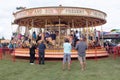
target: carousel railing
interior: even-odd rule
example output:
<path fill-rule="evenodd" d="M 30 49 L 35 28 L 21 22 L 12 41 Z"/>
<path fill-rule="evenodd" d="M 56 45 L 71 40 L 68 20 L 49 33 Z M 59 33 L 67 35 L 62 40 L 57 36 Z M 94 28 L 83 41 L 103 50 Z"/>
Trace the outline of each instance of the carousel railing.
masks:
<path fill-rule="evenodd" d="M 0 48 L 0 60 L 2 60 L 2 48 Z"/>
<path fill-rule="evenodd" d="M 12 57 L 12 59 L 10 58 L 12 61 L 15 61 L 14 54 L 14 50 L 16 49 L 11 49 L 6 47 L 4 48 L 0 48 L 0 60 L 5 59 L 6 56 L 11 55 L 8 57 Z M 14 56 L 11 56 L 12 55 Z"/>
<path fill-rule="evenodd" d="M 3 51 L 3 50 L 7 50 L 7 54 L 10 54 L 11 55 L 11 59 L 14 63 L 15 62 L 17 57 L 19 57 L 19 55 L 25 55 L 20 57 L 29 57 L 30 56 L 29 53 L 29 48 L 18 48 L 12 49 L 12 53 L 11 50 L 11 49 L 6 48 L 2 49 L 4 48 L 0 48 L 0 60 L 4 59 L 3 56 L 4 56 Z M 63 48 L 49 48 L 45 50 L 45 58 L 49 58 L 51 56 L 53 58 L 60 58 L 58 57 L 63 58 L 63 53 L 64 55 L 63 50 Z M 88 56 L 90 54 L 95 56 L 93 56 L 95 60 L 96 61 L 97 61 L 99 56 L 98 57 L 99 53 L 104 54 L 105 52 L 101 50 L 106 48 L 101 47 L 96 47 L 93 49 L 88 49 L 87 52 Z M 77 51 L 74 49 L 72 49 L 72 52 L 71 57 L 73 58 L 77 58 Z M 35 55 L 36 59 L 36 63 L 40 62 L 39 61 L 39 53 L 37 48 L 36 50 L 36 54 Z M 120 47 L 119 50 L 120 52 Z M 115 54 L 114 56 L 116 56 Z"/>
<path fill-rule="evenodd" d="M 115 46 L 113 49 L 114 54 L 113 59 L 114 57 L 114 61 L 119 55 L 120 57 L 120 46 Z"/>

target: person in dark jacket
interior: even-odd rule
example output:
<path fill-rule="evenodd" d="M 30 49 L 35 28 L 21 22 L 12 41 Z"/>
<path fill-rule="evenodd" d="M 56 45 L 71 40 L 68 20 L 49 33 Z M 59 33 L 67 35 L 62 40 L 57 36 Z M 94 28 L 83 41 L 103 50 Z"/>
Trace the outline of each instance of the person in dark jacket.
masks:
<path fill-rule="evenodd" d="M 40 41 L 40 44 L 38 45 L 39 55 L 39 64 L 44 64 L 45 51 L 46 47 L 46 46 L 43 41 Z"/>
<path fill-rule="evenodd" d="M 31 41 L 30 44 L 29 48 L 30 60 L 30 64 L 34 64 L 35 56 L 36 43 L 35 41 Z"/>

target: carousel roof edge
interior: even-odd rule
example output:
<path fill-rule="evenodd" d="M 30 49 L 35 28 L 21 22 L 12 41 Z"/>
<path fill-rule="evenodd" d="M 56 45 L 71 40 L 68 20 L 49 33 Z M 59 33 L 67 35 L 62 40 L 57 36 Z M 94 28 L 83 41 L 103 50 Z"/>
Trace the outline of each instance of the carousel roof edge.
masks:
<path fill-rule="evenodd" d="M 14 14 L 27 10 L 33 9 L 46 8 L 75 8 L 88 9 L 97 11 L 101 12 L 105 14 L 106 17 L 108 15 L 104 12 L 100 10 L 91 8 L 83 7 L 81 7 L 77 6 L 79 7 L 71 6 L 47 6 L 45 7 L 40 7 L 28 8 L 23 9 L 19 11 L 14 12 Z"/>

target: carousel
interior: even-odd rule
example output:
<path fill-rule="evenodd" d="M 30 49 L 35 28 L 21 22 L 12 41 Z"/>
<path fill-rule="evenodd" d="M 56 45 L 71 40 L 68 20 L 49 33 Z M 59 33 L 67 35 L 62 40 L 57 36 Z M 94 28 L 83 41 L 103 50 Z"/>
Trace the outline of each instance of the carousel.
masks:
<path fill-rule="evenodd" d="M 24 9 L 20 10 L 14 13 L 13 14 L 15 18 L 14 23 L 15 24 L 19 25 L 18 26 L 17 30 L 12 40 L 16 43 L 17 47 L 15 49 L 15 56 L 28 57 L 29 57 L 29 49 L 27 48 L 27 44 L 29 44 L 29 41 L 26 41 L 29 39 L 34 40 L 37 42 L 39 42 L 39 40 L 43 40 L 45 43 L 47 47 L 46 51 L 45 52 L 45 58 L 62 58 L 63 56 L 63 43 L 65 38 L 69 38 L 70 42 L 74 41 L 72 53 L 71 57 L 73 58 L 77 58 L 77 52 L 78 51 L 74 50 L 75 45 L 74 36 L 77 33 L 75 32 L 79 33 L 79 37 L 84 37 L 85 40 L 88 45 L 88 49 L 86 53 L 87 53 L 87 57 L 94 57 L 109 56 L 103 47 L 103 43 L 102 40 L 99 39 L 99 36 L 97 36 L 96 26 L 101 26 L 106 23 L 106 13 L 103 12 L 98 10 L 88 8 L 76 7 L 69 7 L 63 6 L 59 5 L 61 6 L 43 7 L 34 8 Z M 100 45 L 94 46 L 94 45 L 96 43 Z M 48 34 L 52 36 L 53 37 L 49 37 Z M 23 28 L 25 29 L 23 32 Z M 36 52 L 37 53 L 38 53 L 37 49 Z M 24 34 L 21 33 L 25 32 L 24 33 Z M 37 54 L 36 55 L 37 57 Z"/>

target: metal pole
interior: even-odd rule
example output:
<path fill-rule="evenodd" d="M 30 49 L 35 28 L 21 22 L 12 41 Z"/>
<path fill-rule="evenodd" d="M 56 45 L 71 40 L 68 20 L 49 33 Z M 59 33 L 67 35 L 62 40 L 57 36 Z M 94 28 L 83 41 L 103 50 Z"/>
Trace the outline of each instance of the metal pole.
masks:
<path fill-rule="evenodd" d="M 27 23 L 27 26 L 25 30 L 25 36 L 28 36 L 28 29 L 29 31 L 28 27 L 29 25 Z"/>
<path fill-rule="evenodd" d="M 92 24 L 92 40 L 94 40 L 94 30 L 93 21 Z"/>
<path fill-rule="evenodd" d="M 60 27 L 61 21 L 59 17 L 59 43 L 58 43 L 60 47 L 60 35 L 61 37 L 60 32 Z"/>
<path fill-rule="evenodd" d="M 70 29 L 70 23 L 68 21 L 68 26 L 67 35 L 65 36 L 68 36 L 69 35 L 71 30 Z"/>
<path fill-rule="evenodd" d="M 74 20 L 72 18 L 72 28 L 74 28 Z"/>
<path fill-rule="evenodd" d="M 45 23 L 45 28 L 44 33 L 46 31 L 47 27 L 47 22 L 48 22 L 46 18 Z"/>
<path fill-rule="evenodd" d="M 86 35 L 87 39 L 87 46 L 89 41 L 88 38 L 88 21 L 86 19 L 86 21 L 87 33 Z"/>
<path fill-rule="evenodd" d="M 102 34 L 101 35 L 102 37 L 101 44 L 103 48 L 103 30 L 101 25 L 101 30 Z"/>
<path fill-rule="evenodd" d="M 81 28 L 79 28 L 79 29 L 80 39 L 81 37 Z"/>
<path fill-rule="evenodd" d="M 20 25 L 18 25 L 17 32 L 17 36 L 20 32 Z"/>
<path fill-rule="evenodd" d="M 33 32 L 34 28 L 33 30 L 34 22 L 33 18 L 31 23 L 32 29 L 32 34 Z"/>

